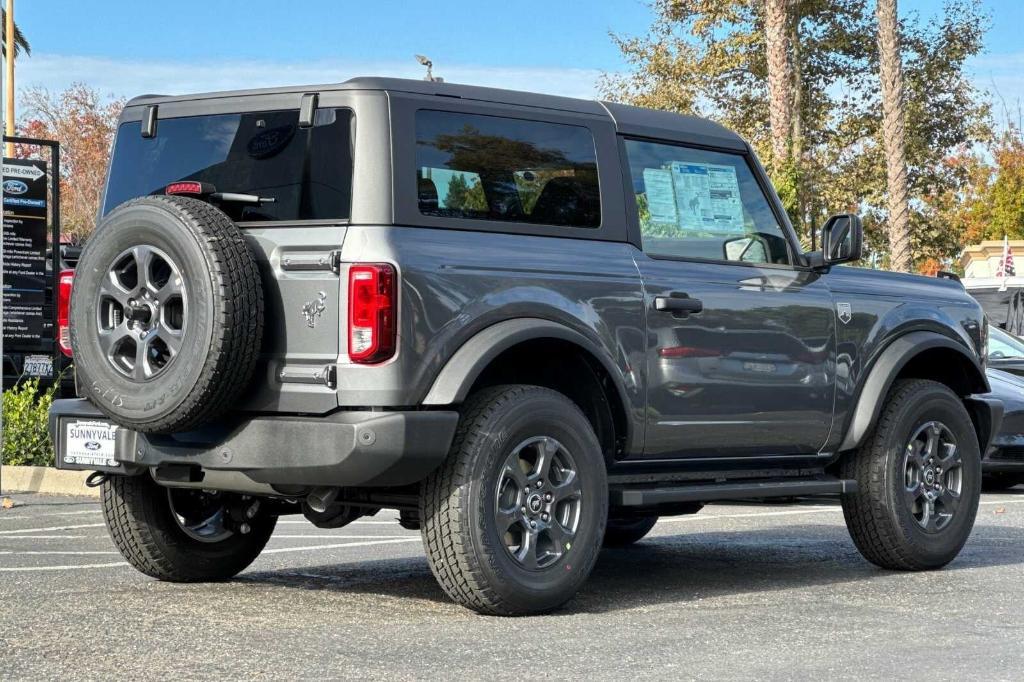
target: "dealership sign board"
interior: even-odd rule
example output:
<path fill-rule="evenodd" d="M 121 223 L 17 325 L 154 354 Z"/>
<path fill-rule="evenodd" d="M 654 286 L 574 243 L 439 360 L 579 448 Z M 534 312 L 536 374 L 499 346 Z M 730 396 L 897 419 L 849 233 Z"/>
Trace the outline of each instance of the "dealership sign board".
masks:
<path fill-rule="evenodd" d="M 47 284 L 46 259 L 47 237 L 47 174 L 45 161 L 4 158 L 3 163 L 2 198 L 3 202 L 3 346 L 6 351 L 49 350 L 50 343 L 44 340 L 52 337 L 52 320 L 45 309 Z"/>

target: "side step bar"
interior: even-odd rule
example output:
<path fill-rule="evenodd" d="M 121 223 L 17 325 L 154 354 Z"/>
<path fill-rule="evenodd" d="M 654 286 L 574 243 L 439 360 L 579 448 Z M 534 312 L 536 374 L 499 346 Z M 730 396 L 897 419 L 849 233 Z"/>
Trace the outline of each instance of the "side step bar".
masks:
<path fill-rule="evenodd" d="M 687 484 L 659 487 L 614 487 L 610 489 L 610 505 L 620 507 L 651 507 L 670 503 L 746 499 L 851 493 L 856 491 L 857 485 L 854 480 L 826 479 L 757 481 L 753 482 Z"/>

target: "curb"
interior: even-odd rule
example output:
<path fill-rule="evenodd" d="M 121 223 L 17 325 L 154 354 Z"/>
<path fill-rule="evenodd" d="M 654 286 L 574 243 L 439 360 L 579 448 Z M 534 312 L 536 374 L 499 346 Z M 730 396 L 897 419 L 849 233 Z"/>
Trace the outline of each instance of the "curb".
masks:
<path fill-rule="evenodd" d="M 85 480 L 90 472 L 86 471 L 58 470 L 53 467 L 4 465 L 0 471 L 0 488 L 4 493 L 13 492 L 26 492 L 57 495 L 67 495 L 99 497 L 99 488 L 89 488 L 85 486 Z"/>

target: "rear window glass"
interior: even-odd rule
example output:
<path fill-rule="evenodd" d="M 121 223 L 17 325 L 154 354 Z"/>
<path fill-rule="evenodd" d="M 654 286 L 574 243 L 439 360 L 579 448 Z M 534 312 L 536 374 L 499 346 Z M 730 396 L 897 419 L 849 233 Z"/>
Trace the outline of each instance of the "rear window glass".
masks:
<path fill-rule="evenodd" d="M 138 121 L 121 125 L 116 139 L 103 210 L 105 214 L 128 199 L 162 193 L 170 182 L 194 180 L 212 184 L 217 191 L 273 197 L 276 201 L 258 206 L 226 203 L 220 205 L 234 220 L 267 221 L 322 219 L 345 219 L 349 218 L 352 169 L 352 111 L 345 109 L 318 109 L 313 128 L 299 128 L 297 110 L 159 119 L 155 138 L 142 138 Z"/>
<path fill-rule="evenodd" d="M 416 157 L 419 211 L 425 215 L 499 221 L 508 221 L 578 227 L 598 227 L 600 223 L 600 202 L 595 147 L 592 133 L 585 127 L 501 117 L 423 110 L 416 114 Z"/>

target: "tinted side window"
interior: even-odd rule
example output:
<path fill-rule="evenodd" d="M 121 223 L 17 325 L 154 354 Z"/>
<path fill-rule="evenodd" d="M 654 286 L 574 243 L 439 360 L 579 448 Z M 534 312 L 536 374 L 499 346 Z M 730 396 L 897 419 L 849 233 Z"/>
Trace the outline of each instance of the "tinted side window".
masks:
<path fill-rule="evenodd" d="M 600 200 L 594 138 L 586 127 L 490 116 L 422 110 L 416 113 L 416 161 L 419 211 L 425 215 L 578 227 L 598 227 L 600 223 Z"/>
<path fill-rule="evenodd" d="M 178 180 L 196 180 L 213 184 L 217 191 L 271 196 L 277 201 L 257 206 L 225 203 L 221 206 L 237 221 L 349 218 L 352 170 L 351 135 L 352 112 L 346 109 L 319 109 L 312 128 L 298 128 L 298 110 L 159 119 L 155 138 L 141 138 L 139 122 L 121 124 L 117 135 L 104 204 L 104 214 L 131 198 L 162 193 L 167 185 Z"/>
<path fill-rule="evenodd" d="M 785 234 L 744 157 L 740 155 L 626 139 L 626 148 L 640 221 L 643 250 L 653 255 L 762 263 L 790 264 L 790 252 Z"/>

